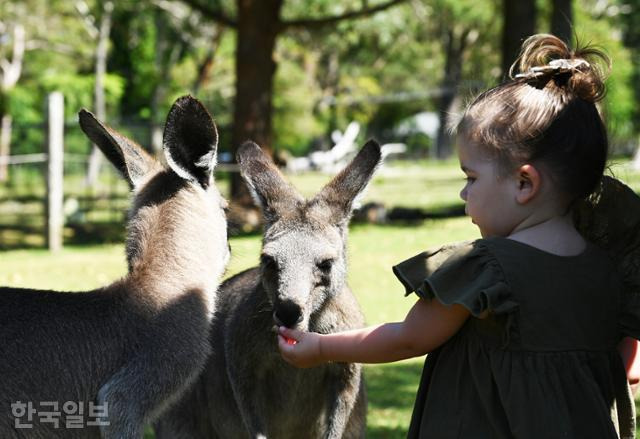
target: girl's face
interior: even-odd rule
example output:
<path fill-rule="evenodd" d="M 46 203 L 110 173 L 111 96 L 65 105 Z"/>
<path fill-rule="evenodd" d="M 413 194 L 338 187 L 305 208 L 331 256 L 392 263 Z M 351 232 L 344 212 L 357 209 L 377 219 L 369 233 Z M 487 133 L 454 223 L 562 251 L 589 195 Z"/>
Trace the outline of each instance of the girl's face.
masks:
<path fill-rule="evenodd" d="M 514 175 L 500 175 L 497 161 L 491 157 L 478 146 L 470 142 L 460 142 L 458 146 L 458 154 L 461 167 L 466 176 L 466 183 L 459 196 L 465 201 L 465 212 L 479 228 L 483 238 L 496 236 L 505 237 L 509 235 L 519 223 L 519 213 L 516 198 L 518 182 Z"/>

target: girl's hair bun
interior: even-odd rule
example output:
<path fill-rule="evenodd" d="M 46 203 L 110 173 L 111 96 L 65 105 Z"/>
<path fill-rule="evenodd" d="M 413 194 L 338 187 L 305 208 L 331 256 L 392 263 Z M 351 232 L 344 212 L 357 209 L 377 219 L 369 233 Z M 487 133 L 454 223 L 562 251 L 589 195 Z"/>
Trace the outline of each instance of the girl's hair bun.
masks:
<path fill-rule="evenodd" d="M 511 67 L 509 75 L 517 80 L 526 82 L 538 88 L 553 87 L 589 102 L 596 102 L 603 98 L 605 94 L 604 80 L 610 69 L 610 58 L 600 50 L 589 46 L 579 47 L 572 51 L 564 41 L 557 37 L 549 34 L 538 34 L 528 38 L 523 44 L 520 55 Z"/>

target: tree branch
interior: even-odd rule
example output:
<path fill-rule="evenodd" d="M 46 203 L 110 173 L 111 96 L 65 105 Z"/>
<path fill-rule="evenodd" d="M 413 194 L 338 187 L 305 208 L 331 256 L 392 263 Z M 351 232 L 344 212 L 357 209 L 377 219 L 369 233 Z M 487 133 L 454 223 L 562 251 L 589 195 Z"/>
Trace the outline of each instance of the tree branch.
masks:
<path fill-rule="evenodd" d="M 25 50 L 25 43 L 26 33 L 23 24 L 15 24 L 13 27 L 12 58 L 10 62 L 6 59 L 2 59 L 2 73 L 0 76 L 1 82 L 0 86 L 3 92 L 5 92 L 13 88 L 18 81 L 20 77 L 22 70 L 23 59 Z"/>
<path fill-rule="evenodd" d="M 99 33 L 99 29 L 96 25 L 95 18 L 91 13 L 89 7 L 85 1 L 76 1 L 74 5 L 76 10 L 80 15 L 83 20 L 83 23 L 88 34 L 89 34 L 90 38 L 94 40 L 98 38 Z"/>
<path fill-rule="evenodd" d="M 316 18 L 282 21 L 281 26 L 283 29 L 288 28 L 306 28 L 317 29 L 344 20 L 361 18 L 369 16 L 399 4 L 406 2 L 408 0 L 389 0 L 389 1 L 370 7 L 366 6 L 367 2 L 363 3 L 366 5 L 359 10 L 347 12 L 343 14 L 332 16 Z"/>
<path fill-rule="evenodd" d="M 181 0 L 183 3 L 188 5 L 195 10 L 199 12 L 204 16 L 214 21 L 222 24 L 229 27 L 236 28 L 237 24 L 236 20 L 228 16 L 219 8 L 212 7 L 208 5 L 204 5 L 198 0 Z"/>

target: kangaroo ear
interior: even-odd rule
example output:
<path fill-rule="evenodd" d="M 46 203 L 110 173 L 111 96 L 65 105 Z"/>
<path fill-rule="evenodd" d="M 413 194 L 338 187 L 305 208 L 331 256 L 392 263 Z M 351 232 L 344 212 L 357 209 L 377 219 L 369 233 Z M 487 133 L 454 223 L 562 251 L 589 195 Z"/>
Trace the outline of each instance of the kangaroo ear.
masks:
<path fill-rule="evenodd" d="M 317 194 L 312 201 L 314 204 L 318 203 L 329 208 L 336 223 L 344 223 L 349 221 L 356 199 L 362 194 L 378 166 L 381 164 L 382 158 L 380 145 L 375 140 L 369 140 L 347 166 L 340 172 Z"/>
<path fill-rule="evenodd" d="M 143 180 L 148 173 L 160 169 L 159 164 L 141 147 L 134 142 L 98 121 L 92 113 L 84 109 L 79 112 L 79 123 L 83 131 L 91 141 L 95 143 L 110 161 L 118 170 L 128 182 L 131 187 L 135 187 Z"/>
<path fill-rule="evenodd" d="M 271 159 L 256 143 L 248 141 L 244 143 L 237 151 L 236 160 L 239 165 L 242 176 L 246 182 L 255 201 L 261 208 L 266 222 L 272 223 L 294 204 L 305 201 L 290 184 L 284 180 L 282 175 Z"/>
<path fill-rule="evenodd" d="M 212 171 L 215 166 L 218 140 L 218 136 L 215 124 L 205 107 L 196 99 L 191 96 L 183 96 L 174 103 L 169 112 L 164 131 L 163 145 L 166 159 L 171 169 L 182 178 L 195 182 L 206 188 L 211 184 Z"/>

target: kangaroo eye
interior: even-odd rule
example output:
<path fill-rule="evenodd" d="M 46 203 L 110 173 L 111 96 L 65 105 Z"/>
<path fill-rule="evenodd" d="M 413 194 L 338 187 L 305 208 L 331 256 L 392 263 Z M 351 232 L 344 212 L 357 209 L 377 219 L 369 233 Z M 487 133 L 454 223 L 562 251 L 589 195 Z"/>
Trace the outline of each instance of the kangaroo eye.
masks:
<path fill-rule="evenodd" d="M 323 272 L 325 272 L 325 273 L 330 271 L 333 263 L 333 259 L 326 259 L 317 263 L 317 268 Z"/>
<path fill-rule="evenodd" d="M 272 256 L 264 254 L 260 257 L 261 261 L 261 265 L 265 268 L 270 269 L 277 269 L 277 262 Z"/>

